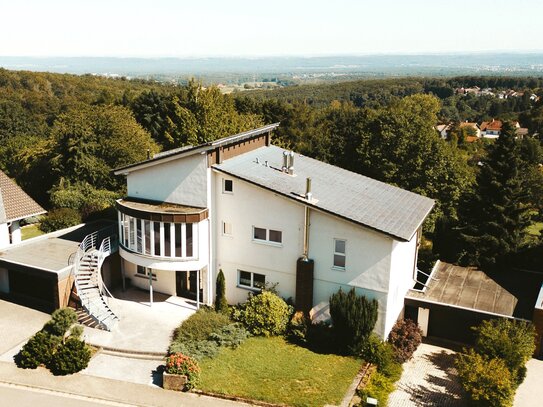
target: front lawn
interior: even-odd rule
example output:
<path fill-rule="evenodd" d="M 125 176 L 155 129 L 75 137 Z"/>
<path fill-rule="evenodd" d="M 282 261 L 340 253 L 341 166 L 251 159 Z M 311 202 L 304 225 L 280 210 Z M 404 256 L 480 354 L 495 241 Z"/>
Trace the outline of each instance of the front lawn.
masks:
<path fill-rule="evenodd" d="M 33 224 L 31 225 L 25 226 L 21 228 L 21 239 L 24 240 L 36 237 L 45 234 L 39 228 L 39 224 Z"/>
<path fill-rule="evenodd" d="M 323 406 L 327 404 L 339 404 L 361 366 L 361 361 L 351 357 L 346 357 L 329 354 L 317 354 L 305 348 L 291 344 L 281 337 L 254 337 L 249 339 L 236 349 L 222 348 L 215 358 L 200 361 L 201 373 L 201 384 L 197 387 L 206 392 L 217 393 L 295 406 Z"/>

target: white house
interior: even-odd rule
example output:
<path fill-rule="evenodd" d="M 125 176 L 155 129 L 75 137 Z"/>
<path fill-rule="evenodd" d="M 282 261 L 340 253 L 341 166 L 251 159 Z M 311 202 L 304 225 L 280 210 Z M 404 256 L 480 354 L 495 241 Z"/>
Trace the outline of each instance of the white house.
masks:
<path fill-rule="evenodd" d="M 271 145 L 272 133 L 278 123 L 198 146 L 190 146 L 161 153 L 148 160 L 114 170 L 127 176 L 127 196 L 117 202 L 119 220 L 120 252 L 123 273 L 133 284 L 142 288 L 185 297 L 208 304 L 213 303 L 216 275 L 222 269 L 227 281 L 226 295 L 230 303 L 244 301 L 250 291 L 258 290 L 266 283 L 275 284 L 280 295 L 293 300 L 297 308 L 308 311 L 315 306 L 322 310 L 332 293 L 354 287 L 358 292 L 379 301 L 379 317 L 375 331 L 385 338 L 404 308 L 404 296 L 414 283 L 420 228 L 435 203 L 430 199 L 401 189 Z"/>
<path fill-rule="evenodd" d="M 46 211 L 29 196 L 11 179 L 4 173 L 0 170 L 0 248 L 4 248 L 12 244 L 20 243 L 21 239 L 20 220 L 30 217 L 46 213 Z"/>

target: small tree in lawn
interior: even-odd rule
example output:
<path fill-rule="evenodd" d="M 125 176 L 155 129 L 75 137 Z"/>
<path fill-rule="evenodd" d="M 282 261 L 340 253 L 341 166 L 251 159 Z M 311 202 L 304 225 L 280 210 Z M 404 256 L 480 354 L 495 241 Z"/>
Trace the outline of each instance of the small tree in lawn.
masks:
<path fill-rule="evenodd" d="M 332 295 L 329 302 L 334 334 L 340 351 L 354 354 L 359 352 L 363 344 L 373 329 L 377 320 L 377 314 L 378 304 L 376 300 L 368 300 L 366 297 L 357 295 L 353 287 L 347 294 L 341 288 L 338 292 Z"/>
<path fill-rule="evenodd" d="M 216 291 L 215 308 L 217 312 L 224 312 L 224 313 L 228 312 L 228 304 L 225 293 L 226 289 L 225 282 L 225 278 L 222 270 L 220 270 L 217 276 L 216 283 Z"/>

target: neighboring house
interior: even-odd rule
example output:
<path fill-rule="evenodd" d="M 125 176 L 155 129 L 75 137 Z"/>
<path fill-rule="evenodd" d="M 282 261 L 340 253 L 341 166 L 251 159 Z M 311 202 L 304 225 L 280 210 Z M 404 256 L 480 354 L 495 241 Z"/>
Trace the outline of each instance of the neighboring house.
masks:
<path fill-rule="evenodd" d="M 20 243 L 21 239 L 20 221 L 25 218 L 40 215 L 47 212 L 29 196 L 11 179 L 4 173 L 0 170 L 0 248 L 4 248 L 12 244 Z"/>
<path fill-rule="evenodd" d="M 281 297 L 293 299 L 299 309 L 325 311 L 330 294 L 353 287 L 360 293 L 379 302 L 379 316 L 375 331 L 384 339 L 403 312 L 405 294 L 414 284 L 421 226 L 434 204 L 433 200 L 337 167 L 271 145 L 271 136 L 278 123 L 194 147 L 190 146 L 161 153 L 148 160 L 115 170 L 115 174 L 127 176 L 127 196 L 117 201 L 119 224 L 121 267 L 124 277 L 140 288 L 189 298 L 199 303 L 211 304 L 214 300 L 216 275 L 220 269 L 226 276 L 228 302 L 233 303 L 244 301 L 249 293 L 257 291 L 266 284 L 275 284 Z"/>
<path fill-rule="evenodd" d="M 478 124 L 473 122 L 469 122 L 465 121 L 467 122 L 461 122 L 459 125 L 460 129 L 467 128 L 473 128 L 475 132 L 475 136 L 467 136 L 469 137 L 473 137 L 480 138 L 481 136 L 481 130 L 478 125 Z"/>
<path fill-rule="evenodd" d="M 503 125 L 502 121 L 498 120 L 492 119 L 492 121 L 485 121 L 481 123 L 480 129 L 481 133 L 484 138 L 488 138 L 495 139 L 499 137 L 501 133 L 501 130 Z"/>
<path fill-rule="evenodd" d="M 448 139 L 448 136 L 451 129 L 451 124 L 439 124 L 435 126 L 436 131 L 437 131 L 442 139 Z"/>

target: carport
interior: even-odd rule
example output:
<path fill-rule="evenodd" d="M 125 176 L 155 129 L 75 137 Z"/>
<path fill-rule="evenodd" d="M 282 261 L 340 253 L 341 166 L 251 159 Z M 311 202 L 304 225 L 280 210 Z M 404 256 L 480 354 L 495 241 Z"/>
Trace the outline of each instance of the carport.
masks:
<path fill-rule="evenodd" d="M 536 302 L 543 279 L 542 275 L 536 273 L 517 271 L 486 273 L 474 267 L 463 267 L 442 262 L 438 262 L 427 280 L 422 284 L 417 284 L 418 290 L 413 289 L 409 291 L 405 299 L 405 317 L 417 321 L 422 328 L 426 336 L 432 336 L 467 343 L 472 343 L 473 335 L 470 327 L 480 324 L 482 320 L 501 317 L 532 321 Z"/>

